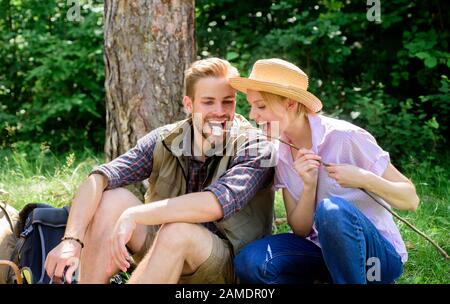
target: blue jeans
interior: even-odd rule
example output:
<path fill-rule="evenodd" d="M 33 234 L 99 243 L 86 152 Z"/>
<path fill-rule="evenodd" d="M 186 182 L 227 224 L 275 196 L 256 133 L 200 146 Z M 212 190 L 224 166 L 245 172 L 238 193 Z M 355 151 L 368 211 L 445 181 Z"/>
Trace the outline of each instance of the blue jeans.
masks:
<path fill-rule="evenodd" d="M 321 248 L 310 241 L 290 233 L 274 235 L 252 242 L 241 250 L 234 260 L 235 270 L 241 283 L 283 284 L 312 283 L 316 281 L 330 281 L 337 284 L 391 283 L 403 273 L 403 265 L 400 257 L 390 242 L 385 239 L 368 219 L 352 204 L 340 198 L 332 197 L 320 202 L 315 213 L 315 223 Z"/>

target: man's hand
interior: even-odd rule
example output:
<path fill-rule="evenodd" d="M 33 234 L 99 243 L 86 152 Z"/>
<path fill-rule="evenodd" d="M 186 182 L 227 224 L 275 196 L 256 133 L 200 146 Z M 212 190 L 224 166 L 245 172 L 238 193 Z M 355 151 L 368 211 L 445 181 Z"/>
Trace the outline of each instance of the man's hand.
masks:
<path fill-rule="evenodd" d="M 315 155 L 313 151 L 305 149 L 300 149 L 297 154 L 294 163 L 294 167 L 298 174 L 301 178 L 305 186 L 315 186 L 317 183 L 318 173 L 318 169 L 320 165 L 321 156 Z"/>
<path fill-rule="evenodd" d="M 335 179 L 338 184 L 343 187 L 350 188 L 363 188 L 363 184 L 365 181 L 369 172 L 356 166 L 347 164 L 331 164 L 326 167 L 328 174 L 331 178 Z"/>
<path fill-rule="evenodd" d="M 128 209 L 122 213 L 118 220 L 116 224 L 110 240 L 110 250 L 111 258 L 110 263 L 114 263 L 120 270 L 124 272 L 130 267 L 130 262 L 129 264 L 130 257 L 127 250 L 126 245 L 129 242 L 136 227 L 136 223 Z"/>
<path fill-rule="evenodd" d="M 56 277 L 59 281 L 63 279 L 64 270 L 68 267 L 65 273 L 65 281 L 70 284 L 71 284 L 73 274 L 79 266 L 81 250 L 81 244 L 75 241 L 71 240 L 65 240 L 48 253 L 45 263 L 45 269 L 49 277 L 53 279 L 53 281 Z"/>

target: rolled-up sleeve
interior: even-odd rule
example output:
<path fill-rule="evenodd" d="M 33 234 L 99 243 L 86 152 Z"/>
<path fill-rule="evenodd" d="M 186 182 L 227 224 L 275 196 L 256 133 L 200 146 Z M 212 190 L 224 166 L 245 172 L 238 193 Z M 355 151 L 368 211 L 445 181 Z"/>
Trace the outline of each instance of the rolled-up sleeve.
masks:
<path fill-rule="evenodd" d="M 359 167 L 366 170 L 370 171 L 379 176 L 381 176 L 387 168 L 390 163 L 390 158 L 389 153 L 383 150 L 377 143 L 376 139 L 368 132 L 362 129 L 354 131 L 347 134 L 347 145 L 349 145 L 351 150 L 351 154 L 353 158 L 353 163 Z"/>
<path fill-rule="evenodd" d="M 287 188 L 285 181 L 284 183 L 284 178 L 283 174 L 286 168 L 280 167 L 284 165 L 278 165 L 278 166 L 275 170 L 274 182 L 273 183 L 272 187 L 272 191 L 277 191 L 284 188 Z"/>
<path fill-rule="evenodd" d="M 266 141 L 257 143 L 259 152 L 255 153 L 255 144 L 249 144 L 245 146 L 243 150 L 239 151 L 232 161 L 230 168 L 214 183 L 204 189 L 204 191 L 210 191 L 216 196 L 223 210 L 224 215 L 222 220 L 226 219 L 242 209 L 261 188 L 270 185 L 273 180 L 274 171 L 272 159 L 274 150 L 273 145 L 269 142 Z"/>
<path fill-rule="evenodd" d="M 135 147 L 108 163 L 96 167 L 91 171 L 90 175 L 95 173 L 104 175 L 107 179 L 108 183 L 107 190 L 139 182 L 144 180 L 150 176 L 152 170 L 153 160 L 153 151 L 159 136 L 159 129 L 155 129 L 140 139 L 138 141 Z"/>

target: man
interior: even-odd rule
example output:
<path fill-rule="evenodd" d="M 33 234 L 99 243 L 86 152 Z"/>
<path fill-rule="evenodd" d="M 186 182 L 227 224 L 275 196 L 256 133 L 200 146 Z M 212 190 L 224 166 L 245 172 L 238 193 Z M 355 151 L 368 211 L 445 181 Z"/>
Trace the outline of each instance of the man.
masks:
<path fill-rule="evenodd" d="M 195 62 L 185 73 L 186 96 L 182 99 L 186 111 L 192 115 L 189 119 L 156 129 L 140 139 L 134 148 L 109 163 L 97 167 L 80 187 L 74 197 L 63 241 L 49 253 L 45 266 L 49 277 L 61 278 L 64 273 L 69 283 L 80 258 L 81 264 L 80 283 L 107 283 L 110 277 L 119 271 L 125 271 L 130 265 L 129 250 L 133 253 L 133 260 L 140 262 L 130 278 L 129 283 L 234 283 L 235 279 L 232 258 L 246 244 L 270 233 L 273 214 L 273 193 L 271 189 L 273 169 L 267 165 L 273 155 L 272 147 L 268 141 L 251 139 L 248 132 L 241 131 L 252 127 L 242 116 L 235 114 L 235 91 L 228 83 L 229 77 L 238 76 L 238 71 L 225 60 L 211 58 Z M 145 197 L 146 205 L 142 204 L 133 194 L 121 187 L 147 179 L 150 185 Z M 239 132 L 231 137 L 230 125 Z"/>

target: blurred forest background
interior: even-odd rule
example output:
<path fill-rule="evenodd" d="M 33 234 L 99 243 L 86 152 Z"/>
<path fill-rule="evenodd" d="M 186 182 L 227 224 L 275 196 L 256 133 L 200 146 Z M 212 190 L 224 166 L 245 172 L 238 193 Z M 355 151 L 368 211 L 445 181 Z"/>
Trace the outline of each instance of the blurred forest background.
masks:
<path fill-rule="evenodd" d="M 198 58 L 217 56 L 229 59 L 245 76 L 254 62 L 260 58 L 280 57 L 292 61 L 304 69 L 310 77 L 310 90 L 323 100 L 325 113 L 347 119 L 369 130 L 400 165 L 401 161 L 409 162 L 411 157 L 439 158 L 442 153 L 447 153 L 447 137 L 449 117 L 449 79 L 450 61 L 449 42 L 450 2 L 441 0 L 425 1 L 381 1 L 381 23 L 367 21 L 367 1 L 304 1 L 292 0 L 270 1 L 196 0 L 196 31 Z M 103 148 L 105 127 L 103 41 L 103 1 L 82 1 L 81 14 L 83 21 L 68 21 L 66 15 L 70 6 L 64 1 L 40 1 L 0 0 L 0 149 L 12 149 L 34 155 L 44 149 L 59 151 L 87 149 L 100 152 Z M 242 95 L 238 104 L 238 111 L 246 115 L 248 107 Z"/>
<path fill-rule="evenodd" d="M 246 76 L 256 59 L 277 57 L 292 61 L 302 68 L 310 77 L 310 90 L 323 100 L 325 114 L 347 120 L 370 131 L 385 150 L 390 152 L 393 163 L 404 170 L 415 182 L 422 200 L 421 209 L 409 217 L 449 250 L 449 229 L 450 161 L 448 145 L 450 98 L 449 1 L 440 0 L 422 1 L 399 0 L 381 1 L 381 22 L 370 22 L 366 15 L 368 7 L 366 0 L 304 0 L 266 0 L 256 1 L 219 0 L 215 1 L 197 0 L 195 4 L 197 58 L 216 56 L 227 59 Z M 30 200 L 45 200 L 59 205 L 67 203 L 76 186 L 94 164 L 103 161 L 103 148 L 105 140 L 105 74 L 103 54 L 103 1 L 81 1 L 81 21 L 68 21 L 67 12 L 70 7 L 66 1 L 0 0 L 0 172 L 0 190 L 4 189 L 17 208 Z M 403 282 L 449 282 L 449 263 L 434 261 L 442 259 L 400 224 L 412 257 Z M 238 95 L 237 111 L 247 116 L 248 106 L 244 96 Z"/>

